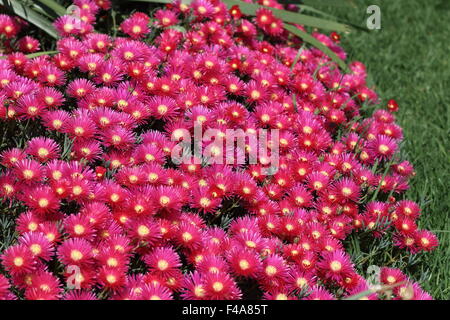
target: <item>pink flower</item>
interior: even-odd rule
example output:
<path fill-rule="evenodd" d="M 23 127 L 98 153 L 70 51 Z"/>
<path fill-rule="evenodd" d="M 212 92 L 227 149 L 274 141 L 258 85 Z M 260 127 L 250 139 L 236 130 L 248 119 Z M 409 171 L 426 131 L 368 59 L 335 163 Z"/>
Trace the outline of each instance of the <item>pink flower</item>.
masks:
<path fill-rule="evenodd" d="M 378 159 L 390 159 L 392 156 L 397 150 L 397 146 L 393 139 L 390 138 L 386 136 L 380 135 L 373 140 L 372 140 L 368 146 L 369 150 L 373 153 L 374 157 Z"/>
<path fill-rule="evenodd" d="M 303 299 L 305 300 L 336 300 L 335 297 L 322 286 L 314 286 L 306 298 Z"/>
<path fill-rule="evenodd" d="M 66 300 L 97 300 L 97 299 L 96 295 L 92 292 L 91 291 L 79 290 L 70 290 L 64 295 L 63 299 Z"/>
<path fill-rule="evenodd" d="M 125 33 L 131 37 L 135 39 L 143 38 L 150 31 L 148 27 L 148 20 L 139 16 L 131 16 L 131 17 L 123 21 L 120 26 L 121 30 Z"/>
<path fill-rule="evenodd" d="M 33 156 L 43 163 L 49 160 L 54 159 L 58 157 L 59 150 L 59 146 L 53 140 L 42 137 L 37 138 L 33 138 L 28 142 L 28 146 L 26 150 L 27 153 Z"/>
<path fill-rule="evenodd" d="M 155 249 L 144 258 L 144 260 L 151 270 L 157 274 L 167 275 L 176 270 L 181 264 L 179 257 L 176 252 L 172 249 L 167 247 L 161 247 Z"/>
<path fill-rule="evenodd" d="M 204 284 L 204 288 L 206 295 L 207 299 L 214 300 L 233 300 L 238 299 L 241 295 L 240 291 L 236 284 L 228 274 L 224 273 L 208 273 L 205 277 Z"/>
<path fill-rule="evenodd" d="M 87 240 L 79 238 L 72 238 L 63 242 L 58 248 L 57 254 L 62 263 L 69 265 L 73 265 L 82 266 L 93 262 L 92 257 L 92 246 Z"/>
<path fill-rule="evenodd" d="M 2 265 L 13 275 L 18 275 L 26 273 L 32 271 L 36 262 L 36 258 L 32 254 L 28 247 L 22 244 L 16 245 L 10 247 L 5 250 L 1 257 L 2 259 Z"/>
<path fill-rule="evenodd" d="M 326 253 L 322 256 L 322 260 L 318 262 L 317 266 L 324 272 L 326 277 L 335 281 L 342 279 L 348 274 L 352 271 L 352 266 L 349 258 L 346 253 L 340 250 L 336 250 L 331 252 Z"/>
<path fill-rule="evenodd" d="M 157 284 L 153 284 L 149 285 L 145 285 L 143 288 L 142 293 L 140 297 L 141 300 L 173 300 L 172 294 L 170 290 L 167 288 L 161 285 Z"/>
<path fill-rule="evenodd" d="M 61 284 L 57 278 L 50 272 L 45 271 L 41 271 L 33 277 L 32 285 L 26 289 L 25 294 L 26 299 L 31 300 L 55 300 L 59 299 L 62 292 Z"/>
<path fill-rule="evenodd" d="M 29 36 L 25 36 L 19 40 L 17 44 L 20 51 L 30 53 L 32 53 L 40 50 L 40 44 L 38 40 L 34 38 Z"/>
<path fill-rule="evenodd" d="M 229 254 L 228 260 L 230 263 L 231 268 L 233 273 L 239 276 L 249 277 L 253 277 L 257 276 L 260 270 L 261 266 L 261 262 L 259 258 L 255 253 L 245 249 L 234 248 Z"/>

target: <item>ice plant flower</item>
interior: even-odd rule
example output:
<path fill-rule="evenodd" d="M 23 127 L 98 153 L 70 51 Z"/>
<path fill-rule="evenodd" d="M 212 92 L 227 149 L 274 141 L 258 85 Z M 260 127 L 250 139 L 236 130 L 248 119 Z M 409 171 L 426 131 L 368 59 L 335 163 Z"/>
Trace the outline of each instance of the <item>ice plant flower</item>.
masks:
<path fill-rule="evenodd" d="M 193 0 L 189 5 L 178 0 L 152 13 L 136 12 L 120 21 L 116 36 L 94 32 L 94 27 L 112 6 L 109 0 L 74 0 L 80 16 L 64 15 L 53 23 L 60 37 L 55 46 L 59 53 L 31 58 L 27 54 L 38 51 L 45 44 L 30 36 L 14 39 L 24 26 L 8 15 L 0 14 L 0 34 L 5 41 L 5 59 L 0 59 L 0 120 L 3 127 L 32 126 L 38 133 L 26 131 L 27 143 L 18 144 L 11 138 L 0 154 L 0 198 L 7 211 L 20 207 L 13 226 L 18 237 L 1 252 L 0 261 L 6 277 L 0 274 L 0 298 L 86 300 L 107 299 L 226 299 L 255 298 L 279 300 L 331 300 L 357 295 L 372 288 L 343 246 L 350 233 L 357 240 L 360 231 L 413 254 L 438 247 L 438 239 L 432 232 L 418 228 L 421 209 L 415 201 L 399 200 L 415 170 L 410 162 L 401 159 L 398 151 L 403 135 L 394 115 L 399 106 L 394 99 L 368 116 L 362 105 L 380 103 L 376 93 L 367 86 L 365 65 L 351 61 L 347 75 L 322 51 L 305 46 L 284 29 L 284 23 L 270 8 L 283 9 L 276 0 L 264 1 L 253 17 L 245 16 L 237 4 L 229 8 L 218 0 Z M 380 269 L 380 284 L 392 286 L 391 299 L 432 299 L 400 270 L 385 267 Z M 341 36 L 335 32 L 328 35 L 313 32 L 313 36 L 345 60 L 347 55 L 339 45 Z M 269 137 L 263 147 L 251 139 L 265 130 L 279 133 L 277 138 Z M 200 128 L 211 144 L 205 145 L 193 139 Z M 374 299 L 386 297 L 374 291 L 363 298 Z M 272 154 L 278 156 L 276 167 L 270 162 Z"/>

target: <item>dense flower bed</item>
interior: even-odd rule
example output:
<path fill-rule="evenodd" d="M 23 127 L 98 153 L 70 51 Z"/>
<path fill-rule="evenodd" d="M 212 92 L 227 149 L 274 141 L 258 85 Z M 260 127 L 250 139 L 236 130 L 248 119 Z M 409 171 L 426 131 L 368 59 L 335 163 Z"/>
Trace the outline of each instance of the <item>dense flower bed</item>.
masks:
<path fill-rule="evenodd" d="M 302 47 L 302 41 L 286 32 L 281 21 L 267 9 L 259 9 L 255 18 L 243 16 L 237 6 L 230 8 L 215 0 L 195 0 L 189 5 L 177 2 L 155 11 L 152 17 L 137 11 L 121 23 L 119 37 L 94 32 L 97 13 L 110 9 L 108 0 L 76 0 L 82 20 L 64 15 L 54 23 L 61 37 L 57 44 L 58 54 L 31 58 L 24 55 L 39 51 L 40 41 L 29 36 L 16 39 L 24 23 L 10 16 L 0 15 L 0 30 L 8 53 L 0 63 L 1 127 L 12 122 L 34 122 L 45 128 L 45 135 L 32 138 L 23 148 L 13 147 L 1 152 L 0 196 L 4 205 L 21 204 L 24 209 L 16 218 L 17 242 L 1 254 L 0 298 L 53 299 L 234 299 L 245 298 L 284 299 L 332 299 L 346 297 L 367 291 L 370 285 L 356 270 L 342 242 L 350 234 L 366 230 L 376 237 L 392 237 L 393 245 L 414 253 L 431 250 L 437 246 L 437 238 L 429 231 L 417 229 L 416 221 L 422 212 L 416 202 L 400 199 L 414 173 L 412 165 L 397 156 L 403 130 L 395 123 L 396 101 L 368 115 L 371 106 L 378 102 L 377 94 L 366 85 L 366 70 L 361 62 L 352 62 L 347 75 L 319 49 Z M 188 163 L 175 164 L 171 156 L 185 132 L 192 132 L 199 123 L 205 129 L 216 129 L 225 140 L 227 129 L 241 129 L 249 135 L 261 129 L 279 130 L 279 167 L 270 175 L 267 157 L 260 156 L 257 164 L 219 164 L 192 157 Z M 432 299 L 420 286 L 397 269 L 381 268 L 380 285 L 391 285 L 391 293 L 371 291 L 365 298 Z M 346 53 L 338 46 L 339 35 L 312 34 L 345 60 Z M 275 1 L 264 1 L 264 5 L 281 8 Z M 214 158 L 224 158 L 224 152 L 213 153 Z"/>

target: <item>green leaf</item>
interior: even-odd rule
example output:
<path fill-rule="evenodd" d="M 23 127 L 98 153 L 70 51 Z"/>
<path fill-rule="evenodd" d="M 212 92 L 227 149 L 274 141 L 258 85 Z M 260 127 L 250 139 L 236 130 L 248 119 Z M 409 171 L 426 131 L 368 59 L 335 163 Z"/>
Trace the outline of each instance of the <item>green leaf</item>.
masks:
<path fill-rule="evenodd" d="M 285 22 L 297 24 L 301 24 L 307 26 L 323 29 L 341 32 L 348 32 L 352 29 L 349 25 L 343 24 L 337 22 L 324 19 L 302 14 L 297 13 L 285 10 L 276 9 L 265 6 L 249 3 L 244 2 L 237 0 L 222 0 L 229 7 L 236 5 L 238 5 L 242 13 L 249 15 L 255 15 L 257 10 L 263 7 L 267 9 L 272 11 L 275 16 L 281 19 Z"/>
<path fill-rule="evenodd" d="M 37 2 L 50 9 L 58 16 L 62 16 L 66 14 L 67 13 L 66 9 L 55 1 L 53 0 L 36 0 Z"/>
<path fill-rule="evenodd" d="M 31 59 L 44 55 L 51 55 L 56 54 L 59 52 L 57 51 L 46 51 L 42 52 L 38 52 L 26 55 L 29 59 Z"/>
<path fill-rule="evenodd" d="M 31 7 L 35 12 L 51 20 L 54 20 L 55 18 L 54 11 L 50 10 L 46 8 L 45 9 L 37 4 L 35 2 Z"/>
<path fill-rule="evenodd" d="M 186 33 L 187 31 L 183 26 L 175 25 L 168 27 L 168 29 L 173 29 L 179 31 L 183 33 Z"/>
<path fill-rule="evenodd" d="M 301 30 L 294 26 L 290 25 L 285 25 L 284 27 L 285 29 L 301 38 L 304 42 L 308 43 L 319 49 L 327 55 L 330 59 L 338 64 L 340 68 L 344 70 L 345 72 L 349 72 L 350 70 L 344 61 L 338 57 L 336 53 L 331 50 L 331 49 L 315 38 L 311 35 Z"/>
<path fill-rule="evenodd" d="M 308 11 L 314 13 L 315 13 L 324 17 L 329 18 L 337 19 L 338 18 L 332 15 L 331 15 L 319 10 L 307 5 L 295 5 L 303 11 Z"/>
<path fill-rule="evenodd" d="M 326 18 L 332 19 L 336 21 L 340 21 L 355 29 L 366 32 L 370 31 L 366 27 L 360 26 L 348 21 L 342 19 L 319 10 L 307 5 L 297 5 L 300 9 L 307 12 L 311 12 Z"/>
<path fill-rule="evenodd" d="M 56 39 L 58 38 L 57 32 L 50 21 L 29 7 L 26 6 L 16 0 L 0 0 L 0 4 L 10 11 L 32 24 L 44 31 L 51 36 Z"/>

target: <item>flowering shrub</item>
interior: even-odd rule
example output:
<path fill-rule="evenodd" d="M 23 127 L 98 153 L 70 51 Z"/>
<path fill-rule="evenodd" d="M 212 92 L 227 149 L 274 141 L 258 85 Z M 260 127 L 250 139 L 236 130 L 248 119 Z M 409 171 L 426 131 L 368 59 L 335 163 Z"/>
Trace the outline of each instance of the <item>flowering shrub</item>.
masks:
<path fill-rule="evenodd" d="M 178 1 L 155 11 L 152 17 L 137 11 L 120 23 L 120 37 L 95 32 L 96 15 L 110 8 L 109 0 L 76 0 L 80 20 L 66 14 L 53 23 L 60 36 L 56 55 L 25 56 L 40 50 L 40 41 L 30 36 L 16 39 L 24 23 L 10 16 L 0 15 L 0 30 L 8 53 L 0 63 L 0 116 L 3 127 L 24 123 L 34 128 L 26 145 L 16 145 L 1 152 L 0 196 L 4 206 L 20 206 L 20 213 L 15 220 L 17 241 L 1 254 L 0 299 L 235 299 L 252 297 L 267 299 L 335 299 L 361 294 L 364 298 L 432 299 L 420 286 L 397 269 L 381 267 L 379 285 L 388 285 L 388 290 L 376 290 L 357 271 L 342 242 L 351 234 L 366 232 L 375 238 L 391 237 L 394 245 L 414 254 L 437 247 L 437 238 L 429 231 L 418 229 L 416 222 L 422 212 L 415 202 L 401 198 L 414 171 L 410 163 L 399 158 L 398 147 L 403 135 L 393 116 L 399 106 L 391 100 L 385 109 L 371 110 L 379 102 L 376 93 L 366 85 L 366 70 L 361 62 L 352 62 L 348 74 L 319 49 L 304 47 L 302 41 L 286 31 L 283 21 L 266 8 L 259 9 L 254 17 L 243 15 L 238 5 L 230 8 L 218 0 L 194 0 L 189 6 Z M 193 132 L 196 124 L 219 133 L 216 139 L 225 139 L 230 128 L 251 135 L 261 129 L 278 130 L 279 140 L 267 143 L 268 153 L 277 151 L 278 165 L 271 168 L 265 156 L 259 155 L 257 163 L 239 164 L 201 159 L 191 154 L 179 164 L 172 157 L 185 132 Z M 345 61 L 346 53 L 338 46 L 339 35 L 312 34 Z M 283 8 L 276 1 L 263 1 L 268 7 Z M 236 153 L 243 154 L 254 146 L 248 143 Z M 224 152 L 219 151 L 211 155 L 223 161 Z"/>

